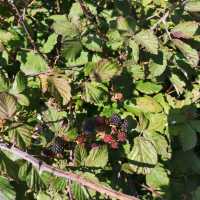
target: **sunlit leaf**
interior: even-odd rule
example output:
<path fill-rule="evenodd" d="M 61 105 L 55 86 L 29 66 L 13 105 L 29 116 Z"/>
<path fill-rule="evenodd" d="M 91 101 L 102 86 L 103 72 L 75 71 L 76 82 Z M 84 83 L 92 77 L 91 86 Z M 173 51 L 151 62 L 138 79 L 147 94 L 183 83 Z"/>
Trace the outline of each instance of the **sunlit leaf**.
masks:
<path fill-rule="evenodd" d="M 16 112 L 16 99 L 11 95 L 7 93 L 0 93 L 0 118 L 3 119 L 8 119 L 12 117 Z"/>

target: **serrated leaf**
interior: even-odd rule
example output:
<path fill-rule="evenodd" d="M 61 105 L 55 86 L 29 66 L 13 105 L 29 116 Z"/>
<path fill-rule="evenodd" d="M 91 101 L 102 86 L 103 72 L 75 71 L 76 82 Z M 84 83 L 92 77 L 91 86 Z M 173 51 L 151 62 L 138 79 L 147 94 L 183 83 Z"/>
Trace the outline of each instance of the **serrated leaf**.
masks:
<path fill-rule="evenodd" d="M 119 31 L 115 30 L 110 30 L 107 34 L 107 36 L 109 40 L 110 41 L 106 42 L 106 45 L 110 48 L 115 51 L 121 47 L 123 43 L 123 39 L 120 34 Z"/>
<path fill-rule="evenodd" d="M 73 60 L 79 56 L 82 49 L 82 45 L 79 38 L 76 38 L 70 39 L 66 37 L 67 38 L 64 38 L 62 42 L 61 55 L 67 60 Z"/>
<path fill-rule="evenodd" d="M 85 147 L 83 146 L 85 145 L 76 145 L 74 152 L 74 163 L 77 167 L 78 166 L 84 165 L 85 160 L 87 156 L 87 152 Z"/>
<path fill-rule="evenodd" d="M 43 46 L 41 50 L 43 53 L 50 53 L 53 49 L 56 44 L 57 44 L 57 40 L 58 36 L 56 33 L 52 33 L 48 38 L 44 45 Z"/>
<path fill-rule="evenodd" d="M 101 145 L 103 146 L 96 147 L 91 149 L 88 156 L 85 160 L 85 165 L 89 167 L 105 167 L 108 161 L 108 150 L 106 145 Z"/>
<path fill-rule="evenodd" d="M 11 177 L 15 178 L 17 177 L 17 173 L 18 167 L 3 151 L 0 151 L 0 170 L 2 173 L 6 173 L 7 174 Z"/>
<path fill-rule="evenodd" d="M 175 26 L 171 31 L 171 33 L 174 37 L 179 38 L 184 38 L 188 39 L 193 37 L 195 34 L 198 28 L 198 23 L 194 21 L 189 21 L 185 22 L 182 22 Z"/>
<path fill-rule="evenodd" d="M 76 200 L 88 200 L 90 197 L 86 188 L 75 182 L 74 181 L 71 187 L 73 195 Z"/>
<path fill-rule="evenodd" d="M 197 67 L 197 66 L 199 62 L 199 56 L 197 50 L 194 49 L 189 45 L 185 43 L 178 39 L 174 39 L 173 42 L 178 49 L 180 50 L 187 60 L 189 64 L 193 67 Z"/>
<path fill-rule="evenodd" d="M 107 94 L 108 90 L 103 84 L 93 81 L 91 82 L 85 82 L 84 93 L 83 97 L 85 100 L 87 102 L 97 105 L 99 104 L 100 106 L 107 98 Z"/>
<path fill-rule="evenodd" d="M 52 107 L 48 109 L 42 113 L 43 117 L 43 120 L 47 123 L 49 128 L 50 128 L 52 132 L 57 133 L 61 130 L 63 121 L 65 117 L 66 118 L 67 117 L 67 113 L 64 111 L 59 111 Z"/>
<path fill-rule="evenodd" d="M 15 200 L 16 198 L 16 193 L 13 186 L 11 186 L 11 185 L 7 178 L 6 178 L 2 176 L 0 176 L 0 199 L 5 200 Z"/>
<path fill-rule="evenodd" d="M 169 186 L 170 180 L 169 176 L 168 175 L 166 170 L 163 165 L 159 164 L 151 171 L 151 173 L 146 176 L 146 181 L 147 185 L 155 189 L 164 194 L 164 193 L 166 189 L 162 189 L 164 188 L 167 188 Z"/>
<path fill-rule="evenodd" d="M 112 78 L 119 73 L 120 69 L 119 63 L 118 65 L 116 62 L 107 60 L 102 60 L 97 63 L 95 64 L 94 65 L 93 69 L 90 74 L 90 78 L 93 80 L 100 81 L 110 81 L 111 77 Z"/>
<path fill-rule="evenodd" d="M 185 10 L 191 12 L 200 12 L 200 2 L 198 1 L 191 0 L 191 1 L 186 2 L 185 6 L 184 7 Z"/>
<path fill-rule="evenodd" d="M 152 97 L 148 96 L 143 96 L 145 97 L 140 97 L 136 99 L 136 103 L 141 110 L 145 112 L 151 112 L 155 113 L 153 112 L 157 113 L 162 111 L 162 108 L 159 103 L 156 102 Z"/>
<path fill-rule="evenodd" d="M 169 159 L 171 155 L 170 156 L 169 147 L 170 147 L 167 140 L 165 136 L 157 132 L 152 132 L 154 131 L 149 132 L 148 129 L 145 133 L 145 137 L 149 138 L 154 145 L 156 150 L 158 154 L 159 155 L 164 159 Z"/>
<path fill-rule="evenodd" d="M 157 77 L 163 74 L 167 66 L 167 59 L 165 53 L 161 51 L 160 52 L 159 50 L 158 55 L 152 57 L 154 58 L 150 59 L 149 66 L 149 72 L 150 72 L 148 76 L 148 78 L 152 79 L 153 78 Z"/>
<path fill-rule="evenodd" d="M 48 65 L 44 59 L 39 55 L 33 52 L 33 51 L 26 53 L 26 58 L 25 60 L 21 59 L 21 68 L 20 66 L 21 71 L 25 73 L 27 75 L 35 75 L 43 72 L 47 72 L 48 70 Z"/>
<path fill-rule="evenodd" d="M 63 105 L 69 104 L 67 103 L 70 101 L 71 97 L 71 88 L 66 76 L 62 75 L 57 75 L 55 74 L 48 77 L 49 88 L 48 86 L 48 88 L 52 95 L 56 98 L 58 94 L 61 98 L 62 96 L 63 101 Z"/>
<path fill-rule="evenodd" d="M 139 44 L 147 50 L 145 51 L 147 51 L 153 54 L 158 54 L 158 40 L 156 36 L 154 35 L 152 31 L 148 30 L 142 30 L 142 31 L 136 34 L 135 37 L 135 41 Z"/>
<path fill-rule="evenodd" d="M 162 88 L 162 86 L 158 84 L 151 82 L 138 81 L 136 84 L 136 89 L 145 94 L 154 94 L 159 92 Z"/>
<path fill-rule="evenodd" d="M 184 90 L 184 88 L 186 85 L 186 83 L 182 80 L 181 80 L 179 76 L 174 73 L 172 73 L 170 79 L 170 80 L 172 83 L 175 89 L 178 94 L 182 94 Z"/>
<path fill-rule="evenodd" d="M 17 102 L 21 105 L 24 106 L 29 106 L 30 102 L 28 98 L 28 97 L 23 94 L 18 94 L 14 96 L 17 98 Z"/>
<path fill-rule="evenodd" d="M 148 140 L 142 137 L 136 137 L 134 140 L 134 144 L 133 148 L 130 153 L 127 157 L 129 160 L 129 162 L 122 165 L 122 170 L 128 173 L 134 173 L 134 172 L 138 174 L 149 174 L 156 164 L 157 162 L 157 153 L 155 148 L 151 141 Z"/>
<path fill-rule="evenodd" d="M 82 42 L 83 46 L 84 46 L 89 50 L 96 52 L 102 52 L 103 50 L 103 42 L 101 38 L 97 35 L 91 33 L 87 35 L 82 38 Z"/>
<path fill-rule="evenodd" d="M 8 119 L 12 117 L 16 112 L 16 99 L 11 95 L 7 93 L 0 93 L 0 118 L 3 119 Z"/>
<path fill-rule="evenodd" d="M 17 145 L 18 146 L 22 148 L 25 148 L 30 146 L 31 145 L 32 137 L 33 128 L 30 126 L 25 124 L 21 124 L 15 123 L 13 125 L 12 123 L 12 128 L 13 129 L 9 130 L 9 135 L 10 141 L 11 141 Z"/>
<path fill-rule="evenodd" d="M 147 129 L 147 133 L 149 130 L 149 132 L 153 131 L 157 131 L 161 133 L 162 133 L 165 127 L 167 122 L 167 118 L 165 114 L 161 113 L 149 113 L 147 116 L 147 117 L 149 120 L 148 128 Z"/>
<path fill-rule="evenodd" d="M 0 92 L 3 92 L 8 90 L 9 88 L 9 82 L 5 72 L 2 70 L 0 70 Z"/>
<path fill-rule="evenodd" d="M 66 66 L 69 67 L 74 67 L 84 65 L 88 63 L 88 55 L 89 57 L 88 52 L 84 51 L 81 51 L 80 56 L 73 60 L 71 60 L 71 59 L 66 62 Z"/>
<path fill-rule="evenodd" d="M 27 84 L 27 80 L 24 74 L 20 71 L 16 74 L 14 82 L 10 91 L 12 94 L 17 94 L 22 93 L 25 89 Z"/>
<path fill-rule="evenodd" d="M 54 15 L 50 16 L 50 20 L 51 19 L 54 21 L 52 25 L 53 30 L 54 28 L 55 33 L 62 35 L 63 37 L 67 36 L 71 38 L 72 38 L 78 35 L 79 34 L 77 29 L 75 25 L 70 22 L 65 15 Z"/>

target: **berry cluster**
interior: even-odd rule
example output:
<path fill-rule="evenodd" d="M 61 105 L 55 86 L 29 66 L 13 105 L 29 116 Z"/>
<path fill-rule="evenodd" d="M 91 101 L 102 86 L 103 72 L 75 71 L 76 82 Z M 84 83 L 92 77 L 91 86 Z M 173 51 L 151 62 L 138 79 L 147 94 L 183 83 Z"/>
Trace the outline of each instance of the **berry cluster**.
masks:
<path fill-rule="evenodd" d="M 104 134 L 103 139 L 104 142 L 108 144 L 109 144 L 112 149 L 117 149 L 119 145 L 120 142 L 125 142 L 127 136 L 128 126 L 128 122 L 125 118 L 125 120 L 122 120 L 120 116 L 116 114 L 113 114 L 109 121 L 109 125 L 111 126 L 111 133 L 109 134 Z"/>

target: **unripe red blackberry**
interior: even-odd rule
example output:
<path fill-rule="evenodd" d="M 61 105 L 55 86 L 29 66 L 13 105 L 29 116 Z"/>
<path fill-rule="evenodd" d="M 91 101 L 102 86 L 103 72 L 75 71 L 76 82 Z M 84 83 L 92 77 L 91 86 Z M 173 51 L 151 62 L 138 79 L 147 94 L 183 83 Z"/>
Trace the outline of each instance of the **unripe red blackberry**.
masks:
<path fill-rule="evenodd" d="M 110 125 L 119 126 L 121 125 L 122 121 L 120 116 L 116 114 L 113 114 L 111 118 L 110 119 Z"/>
<path fill-rule="evenodd" d="M 103 140 L 105 143 L 112 143 L 113 141 L 113 137 L 111 135 L 107 134 L 105 134 Z"/>
<path fill-rule="evenodd" d="M 122 131 L 118 132 L 118 133 L 117 137 L 118 141 L 123 142 L 126 140 L 126 133 Z"/>
<path fill-rule="evenodd" d="M 112 141 L 111 146 L 112 149 L 117 149 L 118 147 L 118 143 L 116 141 Z"/>

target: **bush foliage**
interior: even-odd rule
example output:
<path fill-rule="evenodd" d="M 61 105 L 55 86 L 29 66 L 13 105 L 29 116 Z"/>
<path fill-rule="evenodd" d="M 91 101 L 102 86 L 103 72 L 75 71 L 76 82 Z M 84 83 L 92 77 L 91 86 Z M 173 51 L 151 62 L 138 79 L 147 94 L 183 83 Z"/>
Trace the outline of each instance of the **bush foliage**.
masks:
<path fill-rule="evenodd" d="M 76 173 L 88 179 L 127 194 L 132 195 L 142 200 L 152 200 L 165 199 L 169 200 L 188 199 L 196 200 L 200 199 L 200 153 L 199 145 L 200 121 L 200 73 L 199 69 L 200 33 L 199 25 L 200 17 L 200 2 L 196 0 L 181 1 L 169 0 L 58 0 L 51 1 L 45 0 L 0 0 L 0 139 L 2 143 L 10 144 L 59 169 Z M 2 150 L 0 154 L 0 198 L 6 200 L 27 200 L 74 199 L 78 200 L 97 199 L 112 199 L 73 182 L 52 175 L 46 172 L 41 173 L 29 163 L 12 154 Z"/>

